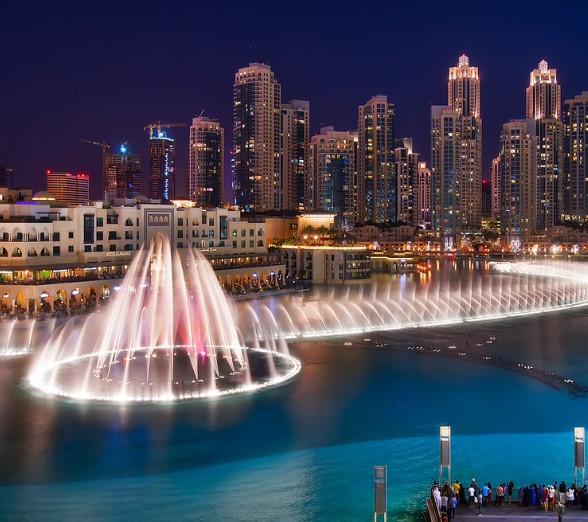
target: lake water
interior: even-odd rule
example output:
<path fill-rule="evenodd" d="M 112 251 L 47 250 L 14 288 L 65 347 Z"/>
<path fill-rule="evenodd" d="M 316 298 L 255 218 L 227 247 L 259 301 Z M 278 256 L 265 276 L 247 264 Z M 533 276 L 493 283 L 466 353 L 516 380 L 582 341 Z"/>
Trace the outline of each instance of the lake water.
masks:
<path fill-rule="evenodd" d="M 516 486 L 533 482 L 573 481 L 573 426 L 588 426 L 588 402 L 523 375 L 472 362 L 379 350 L 358 339 L 344 347 L 343 339 L 291 344 L 291 351 L 304 362 L 298 378 L 280 388 L 248 396 L 196 403 L 133 406 L 85 405 L 51 400 L 35 395 L 23 385 L 27 359 L 0 362 L 0 511 L 2 520 L 43 521 L 83 520 L 88 521 L 162 520 L 185 521 L 373 521 L 373 465 L 388 465 L 389 518 L 401 521 L 423 520 L 420 514 L 431 482 L 439 477 L 439 425 L 452 426 L 452 478 L 496 483 L 513 480 Z M 396 344 L 454 345 L 523 362 L 588 384 L 588 360 L 585 355 L 588 308 L 435 330 L 398 332 L 384 336 Z"/>

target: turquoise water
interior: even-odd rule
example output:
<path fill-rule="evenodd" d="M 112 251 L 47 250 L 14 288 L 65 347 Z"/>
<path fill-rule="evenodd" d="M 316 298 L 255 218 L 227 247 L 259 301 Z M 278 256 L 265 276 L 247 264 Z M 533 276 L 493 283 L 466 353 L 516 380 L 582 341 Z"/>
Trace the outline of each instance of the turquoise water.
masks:
<path fill-rule="evenodd" d="M 48 401 L 33 394 L 21 384 L 27 361 L 4 362 L 0 366 L 0 510 L 3 520 L 50 521 L 82 519 L 88 521 L 157 520 L 322 521 L 373 521 L 373 465 L 388 465 L 389 491 L 389 515 L 392 520 L 422 520 L 420 512 L 431 481 L 438 478 L 438 425 L 452 425 L 452 478 L 496 483 L 512 480 L 517 484 L 573 479 L 573 427 L 588 425 L 587 398 L 577 398 L 517 373 L 464 361 L 361 348 L 356 341 L 350 348 L 337 341 L 292 344 L 292 351 L 303 360 L 303 370 L 295 381 L 278 389 L 246 397 L 224 399 L 206 403 L 119 408 Z M 513 320 L 465 325 L 442 330 L 401 332 L 387 336 L 394 342 L 465 346 L 554 371 L 588 384 L 588 369 L 585 346 L 588 310 L 579 310 Z"/>

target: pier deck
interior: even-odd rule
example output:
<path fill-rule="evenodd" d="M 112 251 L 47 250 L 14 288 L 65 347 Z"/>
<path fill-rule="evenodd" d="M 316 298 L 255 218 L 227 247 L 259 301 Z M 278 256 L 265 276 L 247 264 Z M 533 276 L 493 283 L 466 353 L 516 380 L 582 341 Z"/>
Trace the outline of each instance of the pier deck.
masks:
<path fill-rule="evenodd" d="M 464 521 L 471 521 L 483 519 L 487 519 L 493 522 L 502 522 L 522 520 L 529 521 L 539 520 L 544 521 L 548 520 L 557 521 L 558 517 L 556 513 L 552 511 L 544 511 L 543 508 L 533 507 L 521 507 L 517 504 L 511 505 L 504 505 L 499 508 L 494 506 L 484 506 L 482 510 L 482 516 L 478 516 L 478 511 L 477 507 L 470 508 L 467 506 L 459 505 L 456 510 L 455 520 Z M 572 508 L 567 508 L 563 517 L 563 521 L 588 521 L 588 510 L 583 510 L 579 505 Z"/>

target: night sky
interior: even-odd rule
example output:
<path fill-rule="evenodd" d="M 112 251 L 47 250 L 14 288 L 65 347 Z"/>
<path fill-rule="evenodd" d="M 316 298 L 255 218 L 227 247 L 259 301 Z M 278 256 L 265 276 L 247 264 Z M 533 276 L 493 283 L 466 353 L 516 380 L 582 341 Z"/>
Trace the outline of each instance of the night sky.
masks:
<path fill-rule="evenodd" d="M 14 185 L 45 189 L 45 170 L 90 173 L 92 198 L 101 196 L 101 148 L 80 142 L 81 138 L 107 142 L 114 147 L 127 140 L 131 151 L 143 154 L 143 174 L 147 172 L 147 133 L 142 127 L 157 120 L 188 123 L 204 109 L 204 116 L 220 119 L 225 128 L 226 149 L 231 148 L 232 86 L 235 71 L 253 61 L 269 63 L 282 86 L 283 100 L 305 99 L 310 101 L 312 135 L 326 124 L 342 131 L 357 127 L 357 106 L 376 94 L 386 94 L 396 107 L 398 137 L 413 136 L 416 151 L 429 161 L 429 105 L 447 103 L 447 68 L 456 65 L 459 55 L 465 52 L 480 70 L 483 126 L 484 176 L 488 178 L 491 158 L 497 155 L 501 125 L 510 119 L 524 117 L 525 93 L 530 71 L 544 58 L 557 70 L 564 100 L 588 89 L 588 44 L 586 28 L 588 4 L 581 2 L 488 2 L 481 7 L 478 2 L 325 2 L 194 2 L 149 2 L 6 3 L 0 15 L 3 45 L 0 54 L 0 165 L 15 169 Z M 188 129 L 171 129 L 177 141 L 177 167 L 179 180 L 187 173 Z M 226 179 L 230 180 L 230 165 L 227 160 Z"/>

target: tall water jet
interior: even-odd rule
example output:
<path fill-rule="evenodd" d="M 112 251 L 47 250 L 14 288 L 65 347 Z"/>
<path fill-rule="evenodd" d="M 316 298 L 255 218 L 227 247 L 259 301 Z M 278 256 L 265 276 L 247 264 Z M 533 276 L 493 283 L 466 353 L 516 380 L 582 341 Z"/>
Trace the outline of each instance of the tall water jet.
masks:
<path fill-rule="evenodd" d="M 116 298 L 105 312 L 91 315 L 84 320 L 73 319 L 57 331 L 33 363 L 28 382 L 46 393 L 86 400 L 122 401 L 149 401 L 190 399 L 242 392 L 277 384 L 290 378 L 300 370 L 300 363 L 288 354 L 284 343 L 266 343 L 266 348 L 248 348 L 236 325 L 233 311 L 222 290 L 208 261 L 198 251 L 186 250 L 182 261 L 163 235 L 157 234 L 148 247 L 138 254 L 131 265 Z"/>

